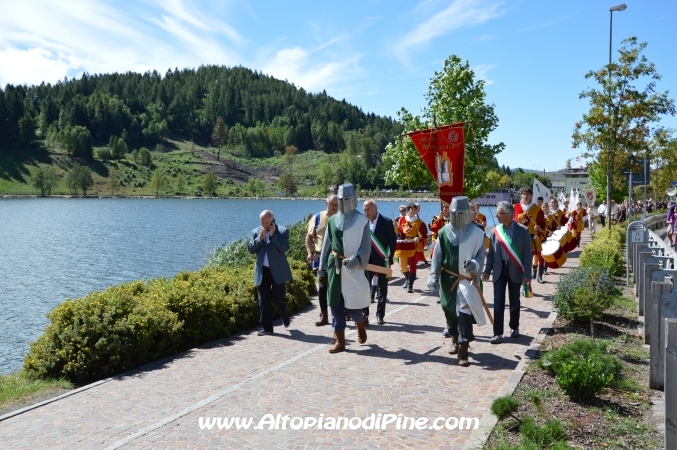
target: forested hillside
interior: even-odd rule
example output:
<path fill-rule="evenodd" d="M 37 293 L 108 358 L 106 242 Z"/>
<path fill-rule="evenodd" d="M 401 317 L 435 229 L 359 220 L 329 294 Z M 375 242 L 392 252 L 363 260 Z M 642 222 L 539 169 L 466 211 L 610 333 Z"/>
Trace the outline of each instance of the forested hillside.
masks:
<path fill-rule="evenodd" d="M 170 136 L 195 142 L 204 145 L 209 143 L 218 117 L 222 117 L 226 127 L 225 146 L 244 157 L 266 157 L 282 153 L 287 146 L 294 146 L 301 152 L 311 149 L 332 153 L 348 149 L 352 155 L 363 154 L 366 166 L 372 161 L 371 154 L 380 152 L 402 129 L 393 119 L 365 113 L 356 106 L 329 97 L 326 93 L 312 94 L 291 84 L 242 67 L 203 66 L 197 69 L 170 70 L 162 77 L 158 72 L 92 75 L 83 74 L 80 79 L 63 80 L 53 85 L 44 83 L 38 86 L 7 86 L 0 90 L 0 150 L 28 148 L 35 139 L 62 144 L 72 156 L 91 157 L 92 144 L 111 142 L 111 136 L 122 139 L 128 146 L 155 145 Z"/>

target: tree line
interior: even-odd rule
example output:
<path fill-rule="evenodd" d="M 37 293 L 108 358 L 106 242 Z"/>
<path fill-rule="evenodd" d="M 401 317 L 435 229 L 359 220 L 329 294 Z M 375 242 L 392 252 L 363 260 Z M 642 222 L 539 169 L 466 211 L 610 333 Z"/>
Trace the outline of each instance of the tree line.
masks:
<path fill-rule="evenodd" d="M 204 145 L 210 142 L 218 117 L 222 119 L 223 145 L 232 151 L 247 157 L 265 157 L 283 153 L 286 147 L 295 146 L 301 152 L 312 149 L 334 154 L 348 148 L 355 154 L 363 154 L 367 169 L 372 163 L 371 154 L 382 152 L 386 145 L 402 131 L 402 126 L 391 118 L 363 112 L 360 108 L 328 96 L 325 91 L 314 94 L 292 84 L 243 67 L 212 66 L 195 69 L 168 70 L 164 76 L 157 72 L 90 75 L 85 73 L 78 79 L 65 79 L 54 84 L 44 83 L 37 86 L 9 85 L 0 90 L 0 151 L 27 149 L 36 138 L 61 145 L 73 156 L 92 157 L 92 143 L 109 143 L 112 148 L 119 139 L 132 146 L 153 146 L 169 136 L 183 137 Z"/>

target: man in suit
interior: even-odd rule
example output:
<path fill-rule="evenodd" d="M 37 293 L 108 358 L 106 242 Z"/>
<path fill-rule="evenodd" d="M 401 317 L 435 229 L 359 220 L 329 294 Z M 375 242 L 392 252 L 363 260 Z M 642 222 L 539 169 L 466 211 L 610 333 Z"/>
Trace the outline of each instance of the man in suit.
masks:
<path fill-rule="evenodd" d="M 503 341 L 506 284 L 508 289 L 510 315 L 509 326 L 511 330 L 510 337 L 519 338 L 520 299 L 520 285 L 531 280 L 532 259 L 531 254 L 531 237 L 527 228 L 513 220 L 514 208 L 509 202 L 498 202 L 496 216 L 500 224 L 493 228 L 490 232 L 490 246 L 486 259 L 486 263 L 481 279 L 487 282 L 493 273 L 494 295 L 494 315 L 493 336 L 490 341 L 493 345 Z"/>
<path fill-rule="evenodd" d="M 370 199 L 363 203 L 363 210 L 366 218 L 368 219 L 371 232 L 371 251 L 369 259 L 369 263 L 381 267 L 391 267 L 393 263 L 394 252 L 397 244 L 397 238 L 391 220 L 384 217 L 378 213 L 377 205 L 374 200 Z M 388 289 L 388 280 L 386 274 L 367 271 L 367 275 L 372 285 L 372 290 L 376 287 L 377 299 L 378 299 L 376 315 L 378 324 L 384 324 L 385 309 Z M 368 319 L 369 311 L 369 305 L 363 310 Z M 374 284 L 374 278 L 376 278 L 376 286 Z"/>
<path fill-rule="evenodd" d="M 273 334 L 273 315 L 271 302 L 274 303 L 283 320 L 284 327 L 289 328 L 290 319 L 285 296 L 286 292 L 286 282 L 292 280 L 292 273 L 285 254 L 289 249 L 289 231 L 286 227 L 276 225 L 273 213 L 267 209 L 260 213 L 261 226 L 252 230 L 248 250 L 252 254 L 256 254 L 256 262 L 254 272 L 254 282 L 257 287 L 260 312 L 260 326 L 259 336 Z"/>

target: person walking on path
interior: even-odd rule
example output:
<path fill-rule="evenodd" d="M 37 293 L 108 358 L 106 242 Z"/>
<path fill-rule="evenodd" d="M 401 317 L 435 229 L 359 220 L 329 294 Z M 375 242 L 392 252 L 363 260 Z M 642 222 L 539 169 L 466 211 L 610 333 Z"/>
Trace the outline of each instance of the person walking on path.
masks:
<path fill-rule="evenodd" d="M 598 208 L 597 212 L 600 218 L 600 222 L 603 229 L 604 228 L 606 223 L 607 209 L 607 202 L 608 201 L 604 200 L 603 201 Z"/>
<path fill-rule="evenodd" d="M 448 350 L 450 354 L 458 354 L 459 366 L 469 366 L 468 344 L 475 340 L 473 332 L 473 320 L 481 327 L 487 322 L 479 292 L 479 274 L 484 262 L 485 253 L 484 234 L 481 228 L 472 223 L 470 215 L 470 206 L 467 197 L 453 197 L 450 209 L 450 222 L 439 232 L 433 253 L 431 271 L 427 284 L 429 289 L 440 293 L 441 303 L 452 338 Z"/>
<path fill-rule="evenodd" d="M 594 205 L 589 205 L 588 210 L 587 208 L 588 222 L 588 228 L 590 233 L 594 235 L 596 231 L 596 224 L 595 224 L 597 216 L 597 207 L 596 209 Z"/>
<path fill-rule="evenodd" d="M 318 274 L 321 285 L 326 283 L 328 304 L 332 313 L 332 326 L 336 339 L 334 345 L 328 349 L 330 353 L 343 352 L 345 348 L 346 313 L 354 320 L 358 331 L 358 343 L 365 344 L 367 337 L 363 309 L 370 304 L 370 287 L 365 272 L 371 253 L 371 235 L 368 219 L 356 210 L 357 198 L 355 189 L 352 184 L 341 184 L 338 190 L 339 213 L 330 218 L 321 253 Z"/>
<path fill-rule="evenodd" d="M 417 244 L 417 257 L 416 255 L 417 262 L 422 261 L 424 267 L 428 267 L 429 263 L 425 256 L 425 249 L 427 238 L 428 230 L 424 221 L 420 217 L 419 213 L 421 208 L 419 203 L 414 203 L 416 210 L 416 218 L 420 220 L 421 224 L 419 230 L 419 240 Z"/>
<path fill-rule="evenodd" d="M 523 187 L 521 190 L 521 201 L 514 206 L 514 220 L 527 227 L 531 237 L 532 269 L 532 274 L 531 278 L 537 278 L 539 283 L 543 283 L 542 276 L 546 263 L 540 264 L 542 247 L 542 241 L 546 239 L 543 235 L 546 224 L 545 217 L 542 211 L 537 204 L 532 202 L 533 198 L 533 192 L 531 187 Z"/>
<path fill-rule="evenodd" d="M 394 254 L 397 243 L 397 238 L 391 220 L 384 217 L 378 212 L 377 206 L 373 198 L 364 202 L 363 207 L 364 214 L 369 222 L 371 241 L 371 250 L 369 258 L 369 264 L 381 267 L 392 267 Z M 372 288 L 372 292 L 376 287 L 376 296 L 378 301 L 376 313 L 377 323 L 381 325 L 385 323 L 384 320 L 388 289 L 388 278 L 386 274 L 367 271 L 368 278 L 371 282 Z M 369 305 L 363 310 L 368 322 L 369 310 Z"/>
<path fill-rule="evenodd" d="M 416 215 L 416 206 L 412 203 L 407 206 L 407 212 L 406 219 L 404 223 L 400 220 L 400 225 L 398 231 L 397 247 L 395 255 L 399 260 L 402 273 L 405 279 L 405 287 L 408 293 L 413 293 L 413 285 L 416 277 L 417 263 L 417 245 L 420 240 L 420 234 L 423 223 Z"/>
<path fill-rule="evenodd" d="M 430 254 L 431 260 L 434 256 L 434 250 L 438 236 L 439 231 L 449 222 L 449 205 L 445 202 L 441 202 L 441 210 L 440 214 L 434 217 L 429 224 L 428 228 L 431 232 L 432 249 Z M 444 337 L 450 337 L 449 330 L 447 326 L 443 332 Z M 437 304 L 441 303 L 441 299 L 438 295 Z"/>
<path fill-rule="evenodd" d="M 531 271 L 532 265 L 530 236 L 527 228 L 513 220 L 514 210 L 512 205 L 508 202 L 498 202 L 496 217 L 500 223 L 490 231 L 490 244 L 482 277 L 483 281 L 488 281 L 491 274 L 494 287 L 494 315 L 493 336 L 490 341 L 493 345 L 503 341 L 506 286 L 508 290 L 510 316 L 509 325 L 511 331 L 510 336 L 514 338 L 519 337 L 520 302 L 520 286 L 524 283 L 528 283 L 531 279 Z"/>
<path fill-rule="evenodd" d="M 329 218 L 333 216 L 338 210 L 338 197 L 335 195 L 330 195 L 326 200 L 326 210 L 317 213 L 312 216 L 309 221 L 306 228 L 306 236 L 305 243 L 307 251 L 307 262 L 316 273 L 319 267 L 319 260 L 322 248 L 323 241 Z M 314 323 L 317 326 L 329 325 L 328 317 L 327 290 L 326 285 L 318 287 L 318 293 L 320 308 L 320 320 Z"/>
<path fill-rule="evenodd" d="M 267 209 L 260 213 L 261 226 L 252 230 L 248 248 L 249 253 L 256 254 L 256 262 L 254 270 L 254 283 L 257 287 L 260 313 L 260 327 L 259 336 L 273 334 L 273 315 L 271 302 L 274 303 L 283 320 L 284 327 L 289 328 L 290 319 L 285 296 L 286 292 L 286 282 L 292 281 L 292 273 L 285 254 L 289 249 L 289 231 L 286 227 L 276 225 L 273 213 Z"/>

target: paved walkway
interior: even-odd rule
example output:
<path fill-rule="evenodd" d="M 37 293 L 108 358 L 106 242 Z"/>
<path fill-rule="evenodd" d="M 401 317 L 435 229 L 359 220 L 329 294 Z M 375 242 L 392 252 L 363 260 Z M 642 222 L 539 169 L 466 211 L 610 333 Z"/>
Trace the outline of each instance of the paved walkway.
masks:
<path fill-rule="evenodd" d="M 551 270 L 545 285 L 534 283 L 535 297 L 522 300 L 520 339 L 506 338 L 502 345 L 490 345 L 491 325 L 475 329 L 477 340 L 471 345 L 471 367 L 458 367 L 456 357 L 446 353 L 449 340 L 442 337 L 445 316 L 425 287 L 428 270 L 420 270 L 413 295 L 402 290 L 402 277 L 392 278 L 385 325 L 369 325 L 366 345 L 357 344 L 354 326 L 349 326 L 348 351 L 333 356 L 326 352 L 331 342 L 329 327 L 314 327 L 318 312 L 316 299 L 312 307 L 293 317 L 290 332 L 277 323 L 275 336 L 258 337 L 253 331 L 195 349 L 172 359 L 104 381 L 47 404 L 0 421 L 1 448 L 121 448 L 128 449 L 163 448 L 479 448 L 495 420 L 488 410 L 494 398 L 512 391 L 521 378 L 529 347 L 537 344 L 539 332 L 552 321 L 549 298 L 559 277 L 578 263 L 577 252 L 572 252 L 564 269 Z M 306 430 L 282 429 L 252 429 L 267 414 L 295 417 L 362 417 L 392 414 L 415 418 L 477 418 L 482 424 L 478 430 L 395 429 L 395 422 L 385 430 L 319 430 L 316 426 Z M 251 417 L 255 420 L 249 430 L 200 429 L 199 417 Z M 491 308 L 493 302 L 492 283 L 485 283 L 485 297 Z M 375 305 L 371 305 L 374 323 Z"/>

